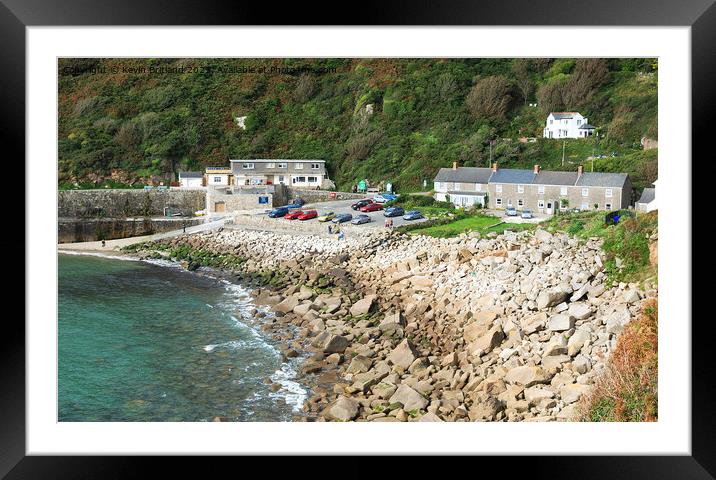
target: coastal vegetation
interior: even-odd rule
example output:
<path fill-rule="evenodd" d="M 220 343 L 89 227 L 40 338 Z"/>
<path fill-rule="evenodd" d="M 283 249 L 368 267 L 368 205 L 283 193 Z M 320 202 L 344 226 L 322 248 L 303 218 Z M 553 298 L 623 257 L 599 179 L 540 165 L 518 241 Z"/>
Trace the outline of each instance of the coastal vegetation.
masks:
<path fill-rule="evenodd" d="M 74 59 L 59 59 L 58 110 L 59 183 L 61 188 L 140 186 L 152 180 L 176 181 L 176 172 L 226 164 L 229 158 L 319 158 L 327 160 L 329 173 L 343 191 L 361 179 L 391 181 L 400 192 L 421 190 L 423 181 L 431 182 L 438 169 L 457 161 L 463 166 L 487 166 L 494 160 L 506 168 L 530 168 L 536 163 L 547 169 L 574 169 L 583 162 L 588 172 L 593 166 L 588 157 L 595 156 L 593 170 L 629 172 L 638 190 L 656 179 L 656 150 L 643 151 L 639 140 L 645 136 L 657 140 L 657 63 L 655 59 L 183 59 Z M 551 110 L 579 110 L 598 129 L 599 137 L 561 141 L 540 139 L 546 115 Z"/>

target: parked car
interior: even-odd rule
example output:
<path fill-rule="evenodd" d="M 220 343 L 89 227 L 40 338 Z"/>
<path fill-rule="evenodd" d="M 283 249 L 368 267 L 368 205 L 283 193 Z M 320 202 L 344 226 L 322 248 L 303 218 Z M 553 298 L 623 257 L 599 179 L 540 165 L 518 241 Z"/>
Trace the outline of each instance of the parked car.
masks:
<path fill-rule="evenodd" d="M 382 193 L 378 195 L 373 198 L 373 201 L 379 203 L 384 203 L 392 201 L 397 199 L 397 195 L 391 193 L 385 192 L 387 193 Z"/>
<path fill-rule="evenodd" d="M 364 206 L 360 208 L 361 213 L 362 212 L 371 212 L 378 211 L 383 209 L 382 205 L 378 203 L 371 203 L 369 204 Z"/>
<path fill-rule="evenodd" d="M 371 222 L 372 220 L 370 216 L 363 214 L 359 215 L 357 215 L 351 222 L 351 224 L 357 225 Z"/>
<path fill-rule="evenodd" d="M 297 209 L 299 210 L 293 210 L 283 217 L 288 220 L 294 220 L 298 218 L 299 216 L 304 214 L 303 210 Z"/>
<path fill-rule="evenodd" d="M 513 207 L 507 207 L 505 210 L 505 215 L 508 216 L 517 216 L 518 214 L 517 210 Z"/>
<path fill-rule="evenodd" d="M 352 214 L 348 213 L 344 213 L 340 214 L 337 214 L 331 221 L 334 223 L 342 223 L 346 222 L 351 221 L 353 217 Z"/>
<path fill-rule="evenodd" d="M 358 210 L 367 205 L 373 203 L 373 201 L 369 199 L 365 199 L 357 202 L 351 205 L 352 210 Z"/>
<path fill-rule="evenodd" d="M 408 220 L 414 220 L 423 218 L 423 217 L 420 211 L 416 210 L 410 210 L 412 211 L 408 211 L 404 216 L 403 214 L 403 219 Z"/>
<path fill-rule="evenodd" d="M 307 220 L 318 217 L 318 214 L 316 210 L 307 210 L 297 217 L 297 219 L 302 221 Z"/>
<path fill-rule="evenodd" d="M 402 207 L 394 206 L 386 209 L 385 208 L 384 215 L 386 217 L 392 217 L 401 216 L 405 214 L 404 210 Z"/>
<path fill-rule="evenodd" d="M 521 214 L 521 218 L 525 219 L 529 219 L 533 218 L 533 214 L 532 214 L 531 210 L 523 210 Z"/>
<path fill-rule="evenodd" d="M 269 212 L 268 217 L 273 218 L 280 218 L 285 216 L 289 213 L 289 209 L 286 207 L 279 207 L 275 208 Z"/>
<path fill-rule="evenodd" d="M 302 204 L 292 203 L 284 206 L 285 208 L 292 209 L 297 209 L 301 208 Z"/>
<path fill-rule="evenodd" d="M 326 222 L 331 220 L 336 216 L 335 212 L 328 212 L 323 215 L 319 217 L 318 216 L 318 221 L 321 222 Z"/>

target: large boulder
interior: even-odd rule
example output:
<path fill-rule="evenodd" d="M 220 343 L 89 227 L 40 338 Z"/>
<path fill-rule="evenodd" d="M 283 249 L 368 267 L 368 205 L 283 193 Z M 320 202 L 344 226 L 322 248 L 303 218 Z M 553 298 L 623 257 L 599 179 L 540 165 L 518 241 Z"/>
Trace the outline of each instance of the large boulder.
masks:
<path fill-rule="evenodd" d="M 295 307 L 299 305 L 300 301 L 296 296 L 289 296 L 279 303 L 273 307 L 274 311 L 285 313 L 289 313 L 293 311 Z"/>
<path fill-rule="evenodd" d="M 403 410 L 407 411 L 424 409 L 429 404 L 428 400 L 419 393 L 410 387 L 404 384 L 400 384 L 395 392 L 389 399 L 390 403 L 399 403 L 403 405 Z"/>
<path fill-rule="evenodd" d="M 588 385 L 576 384 L 570 384 L 565 386 L 560 389 L 560 396 L 562 400 L 565 404 L 569 404 L 573 403 L 577 401 L 592 388 Z"/>
<path fill-rule="evenodd" d="M 575 320 L 571 315 L 567 314 L 558 314 L 551 317 L 548 324 L 548 330 L 556 332 L 560 332 L 568 330 L 574 327 Z"/>
<path fill-rule="evenodd" d="M 411 344 L 408 339 L 404 339 L 388 356 L 388 360 L 393 364 L 406 369 L 415 361 L 418 356 L 417 352 Z"/>
<path fill-rule="evenodd" d="M 358 355 L 352 359 L 352 360 L 345 373 L 363 373 L 368 371 L 372 365 L 372 359 L 362 355 Z"/>
<path fill-rule="evenodd" d="M 351 306 L 350 310 L 350 314 L 354 317 L 356 317 L 367 314 L 370 312 L 374 305 L 375 295 L 369 295 L 356 302 Z"/>
<path fill-rule="evenodd" d="M 349 340 L 342 336 L 332 334 L 326 331 L 324 331 L 315 338 L 311 345 L 316 348 L 321 349 L 325 353 L 331 354 L 332 353 L 343 353 L 349 344 Z"/>
<path fill-rule="evenodd" d="M 544 328 L 548 318 L 547 313 L 543 312 L 539 312 L 539 313 L 523 318 L 520 324 L 524 333 L 528 335 L 536 332 Z"/>
<path fill-rule="evenodd" d="M 542 368 L 537 366 L 521 366 L 510 369 L 503 379 L 508 383 L 521 385 L 525 387 L 530 387 L 534 385 L 548 383 L 553 375 L 550 374 Z"/>
<path fill-rule="evenodd" d="M 536 300 L 537 307 L 539 310 L 543 310 L 547 308 L 552 307 L 562 302 L 567 298 L 569 294 L 563 290 L 557 289 L 549 289 L 541 292 L 538 296 Z"/>
<path fill-rule="evenodd" d="M 567 353 L 571 356 L 575 356 L 582 349 L 586 342 L 590 340 L 591 336 L 590 332 L 582 329 L 577 329 L 573 335 L 569 339 L 567 343 Z"/>
<path fill-rule="evenodd" d="M 351 398 L 344 396 L 340 396 L 330 408 L 329 413 L 333 419 L 341 421 L 349 421 L 354 419 L 358 415 L 359 407 L 359 403 Z"/>
<path fill-rule="evenodd" d="M 474 356 L 481 356 L 490 352 L 496 347 L 501 344 L 505 337 L 503 330 L 500 326 L 496 326 L 488 331 L 487 333 L 468 345 L 468 352 Z"/>
<path fill-rule="evenodd" d="M 586 303 L 582 302 L 576 302 L 569 305 L 568 314 L 572 316 L 577 320 L 584 320 L 588 318 L 592 315 L 592 309 L 590 305 Z"/>

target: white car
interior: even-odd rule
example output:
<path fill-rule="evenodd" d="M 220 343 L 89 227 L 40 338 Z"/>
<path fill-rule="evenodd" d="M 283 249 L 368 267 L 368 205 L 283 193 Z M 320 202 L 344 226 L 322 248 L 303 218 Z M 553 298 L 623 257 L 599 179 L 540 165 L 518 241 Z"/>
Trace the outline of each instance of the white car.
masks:
<path fill-rule="evenodd" d="M 529 210 L 523 210 L 521 214 L 521 218 L 524 219 L 532 219 L 533 217 L 533 215 L 531 211 Z"/>

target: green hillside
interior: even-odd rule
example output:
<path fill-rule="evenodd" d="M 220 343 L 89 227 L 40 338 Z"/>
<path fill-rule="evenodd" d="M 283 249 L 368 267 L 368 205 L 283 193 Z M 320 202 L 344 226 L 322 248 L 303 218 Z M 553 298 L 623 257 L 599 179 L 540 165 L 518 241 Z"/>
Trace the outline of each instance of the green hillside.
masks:
<path fill-rule="evenodd" d="M 657 150 L 641 151 L 640 137 L 657 138 L 657 67 L 655 59 L 120 59 L 65 59 L 59 61 L 59 186 L 141 184 L 153 178 L 175 179 L 179 170 L 198 170 L 210 165 L 228 165 L 228 158 L 325 158 L 331 178 L 344 190 L 363 177 L 373 181 L 389 179 L 401 190 L 416 190 L 439 169 L 457 161 L 463 166 L 489 165 L 490 156 L 503 167 L 530 167 L 537 162 L 544 168 L 562 168 L 563 147 L 565 170 L 584 162 L 587 171 L 593 166 L 584 160 L 591 155 L 608 155 L 595 161 L 594 170 L 630 172 L 638 188 L 655 180 Z M 599 128 L 599 139 L 521 143 L 518 137 L 540 137 L 548 111 L 578 110 Z M 239 127 L 234 118 L 245 116 L 245 130 Z"/>

